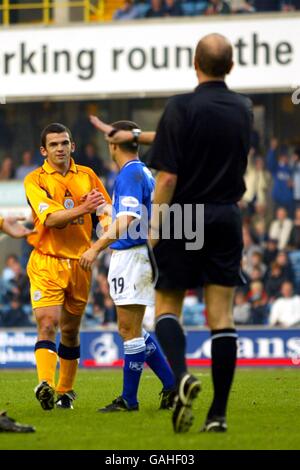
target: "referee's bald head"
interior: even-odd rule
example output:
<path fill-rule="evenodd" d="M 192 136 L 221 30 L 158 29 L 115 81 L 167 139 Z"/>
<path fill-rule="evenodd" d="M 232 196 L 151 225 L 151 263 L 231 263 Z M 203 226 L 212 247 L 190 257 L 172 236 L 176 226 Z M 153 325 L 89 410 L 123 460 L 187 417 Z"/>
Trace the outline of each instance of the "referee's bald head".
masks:
<path fill-rule="evenodd" d="M 196 70 L 198 70 L 208 76 L 218 78 L 224 78 L 230 71 L 233 65 L 233 50 L 232 45 L 226 37 L 220 34 L 214 33 L 204 36 L 198 43 L 196 49 L 194 61 Z"/>

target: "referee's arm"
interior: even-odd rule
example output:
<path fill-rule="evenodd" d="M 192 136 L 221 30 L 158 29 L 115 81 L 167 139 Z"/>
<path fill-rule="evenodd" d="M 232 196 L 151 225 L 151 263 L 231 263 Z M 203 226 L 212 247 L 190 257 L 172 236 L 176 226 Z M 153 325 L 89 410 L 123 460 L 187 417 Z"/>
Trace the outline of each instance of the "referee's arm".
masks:
<path fill-rule="evenodd" d="M 170 99 L 159 122 L 154 142 L 149 152 L 149 166 L 159 171 L 158 172 L 156 179 L 149 238 L 150 243 L 153 248 L 158 241 L 158 236 L 160 225 L 160 214 L 162 214 L 162 224 L 165 218 L 165 215 L 168 211 L 175 192 L 178 176 L 178 170 L 180 163 L 183 159 L 182 150 L 186 135 L 186 118 L 184 110 L 178 103 L 176 97 Z"/>
<path fill-rule="evenodd" d="M 150 233 L 149 240 L 152 247 L 159 241 L 157 235 L 159 231 L 160 213 L 162 213 L 162 220 L 164 220 L 166 211 L 167 211 L 174 194 L 177 182 L 177 176 L 176 174 L 164 171 L 159 171 L 156 178 L 156 183 L 152 210 L 152 214 L 150 226 Z M 161 204 L 165 204 L 162 211 Z"/>

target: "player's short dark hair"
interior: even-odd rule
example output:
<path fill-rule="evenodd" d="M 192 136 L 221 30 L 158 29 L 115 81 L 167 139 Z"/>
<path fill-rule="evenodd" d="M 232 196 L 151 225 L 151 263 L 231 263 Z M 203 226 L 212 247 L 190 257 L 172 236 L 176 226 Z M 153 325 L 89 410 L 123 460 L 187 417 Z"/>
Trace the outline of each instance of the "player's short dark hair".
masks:
<path fill-rule="evenodd" d="M 195 57 L 195 62 L 198 66 L 201 71 L 207 75 L 213 77 L 222 77 L 229 73 L 231 69 L 233 60 L 233 50 L 232 46 L 228 40 L 220 35 L 215 34 L 206 36 L 199 41 L 196 48 Z M 209 36 L 214 36 L 218 39 L 224 38 L 224 40 L 219 40 L 218 44 L 214 47 L 208 39 Z"/>
<path fill-rule="evenodd" d="M 140 127 L 134 122 L 133 121 L 121 120 L 122 121 L 118 121 L 111 124 L 115 129 L 126 130 L 140 129 Z M 136 154 L 138 150 L 139 146 L 137 143 L 133 142 L 123 142 L 125 143 L 118 144 L 123 151 Z"/>
<path fill-rule="evenodd" d="M 41 141 L 41 146 L 45 148 L 46 146 L 46 138 L 48 134 L 53 133 L 64 133 L 64 132 L 68 133 L 71 142 L 73 142 L 73 139 L 72 134 L 69 128 L 64 125 L 60 123 L 52 123 L 48 125 L 42 130 L 40 139 Z"/>

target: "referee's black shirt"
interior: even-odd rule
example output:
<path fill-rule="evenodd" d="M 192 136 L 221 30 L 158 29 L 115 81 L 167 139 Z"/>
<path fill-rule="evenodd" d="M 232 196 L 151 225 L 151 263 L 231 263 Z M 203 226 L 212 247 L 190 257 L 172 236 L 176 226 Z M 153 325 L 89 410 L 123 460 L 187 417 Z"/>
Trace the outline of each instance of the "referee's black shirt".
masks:
<path fill-rule="evenodd" d="M 170 99 L 160 120 L 154 142 L 148 153 L 148 163 L 150 167 L 158 170 L 170 172 L 178 175 L 177 185 L 172 203 L 233 203 L 240 200 L 245 190 L 243 175 L 246 169 L 252 123 L 252 104 L 249 98 L 229 90 L 224 81 L 211 81 L 199 85 L 194 92 L 175 96 Z"/>

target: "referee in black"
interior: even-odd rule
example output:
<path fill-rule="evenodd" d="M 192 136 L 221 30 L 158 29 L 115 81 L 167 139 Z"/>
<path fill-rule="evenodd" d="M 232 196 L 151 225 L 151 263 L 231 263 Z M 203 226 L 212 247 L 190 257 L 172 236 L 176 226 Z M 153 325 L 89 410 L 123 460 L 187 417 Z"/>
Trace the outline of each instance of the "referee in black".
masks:
<path fill-rule="evenodd" d="M 233 54 L 232 45 L 223 35 L 209 34 L 201 39 L 196 48 L 194 64 L 199 84 L 194 92 L 175 96 L 170 99 L 160 120 L 153 144 L 149 151 L 149 166 L 158 170 L 152 220 L 152 242 L 160 276 L 156 285 L 156 334 L 177 379 L 177 393 L 173 415 L 173 425 L 175 432 L 187 432 L 193 422 L 192 403 L 200 391 L 200 381 L 188 373 L 185 360 L 186 342 L 180 320 L 185 290 L 204 286 L 204 292 L 208 325 L 211 331 L 212 376 L 214 389 L 214 396 L 202 430 L 208 432 L 223 432 L 227 431 L 226 408 L 235 369 L 237 350 L 237 336 L 232 315 L 234 287 L 241 283 L 240 264 L 243 245 L 241 216 L 237 203 L 242 197 L 245 190 L 243 175 L 246 170 L 252 124 L 252 105 L 249 99 L 228 89 L 224 80 L 233 67 Z M 161 239 L 157 242 L 154 235 L 160 231 L 157 204 L 180 204 L 184 213 L 186 205 L 204 205 L 204 244 L 201 250 L 187 250 L 185 239 Z"/>

